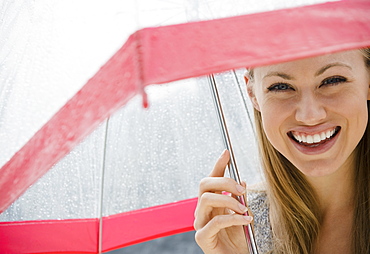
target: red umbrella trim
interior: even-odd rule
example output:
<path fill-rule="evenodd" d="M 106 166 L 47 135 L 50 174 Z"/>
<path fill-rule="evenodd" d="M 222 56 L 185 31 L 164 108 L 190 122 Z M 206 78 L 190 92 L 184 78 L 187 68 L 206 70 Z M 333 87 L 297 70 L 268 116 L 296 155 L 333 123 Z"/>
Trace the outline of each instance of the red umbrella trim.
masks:
<path fill-rule="evenodd" d="M 98 219 L 74 219 L 72 220 L 44 220 L 38 221 L 4 222 L 0 222 L 0 253 L 98 253 L 97 249 L 99 236 L 99 223 Z M 112 216 L 103 217 L 103 225 L 102 252 L 108 251 L 157 238 L 185 232 L 193 230 L 194 212 L 197 200 L 197 198 L 177 202 L 143 209 L 114 215 Z"/>

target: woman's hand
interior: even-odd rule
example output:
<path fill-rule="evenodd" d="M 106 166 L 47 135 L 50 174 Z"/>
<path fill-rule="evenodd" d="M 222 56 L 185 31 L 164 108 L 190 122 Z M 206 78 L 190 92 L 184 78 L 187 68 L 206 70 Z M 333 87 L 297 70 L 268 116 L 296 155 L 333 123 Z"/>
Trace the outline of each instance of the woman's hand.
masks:
<path fill-rule="evenodd" d="M 209 177 L 203 179 L 200 184 L 199 198 L 195 213 L 195 218 L 194 227 L 197 231 L 195 237 L 197 243 L 206 254 L 239 253 L 248 253 L 248 248 L 245 237 L 244 230 L 242 225 L 246 225 L 253 221 L 251 217 L 242 215 L 247 211 L 246 207 L 239 203 L 239 201 L 234 197 L 244 195 L 245 191 L 245 182 L 243 186 L 238 184 L 232 179 L 224 177 L 224 172 L 230 158 L 229 152 L 225 150 L 217 162 Z M 222 195 L 224 191 L 230 193 L 234 196 Z"/>

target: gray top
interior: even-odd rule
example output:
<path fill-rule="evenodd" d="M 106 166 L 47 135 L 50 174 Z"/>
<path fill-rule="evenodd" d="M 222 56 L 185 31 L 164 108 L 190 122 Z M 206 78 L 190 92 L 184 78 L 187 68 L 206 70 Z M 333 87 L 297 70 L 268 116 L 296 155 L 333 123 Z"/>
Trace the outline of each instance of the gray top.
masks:
<path fill-rule="evenodd" d="M 254 231 L 256 243 L 258 248 L 259 254 L 271 253 L 273 249 L 272 234 L 271 226 L 269 216 L 269 210 L 267 196 L 266 192 L 264 191 L 248 190 L 247 197 L 249 207 L 253 214 L 254 220 Z"/>

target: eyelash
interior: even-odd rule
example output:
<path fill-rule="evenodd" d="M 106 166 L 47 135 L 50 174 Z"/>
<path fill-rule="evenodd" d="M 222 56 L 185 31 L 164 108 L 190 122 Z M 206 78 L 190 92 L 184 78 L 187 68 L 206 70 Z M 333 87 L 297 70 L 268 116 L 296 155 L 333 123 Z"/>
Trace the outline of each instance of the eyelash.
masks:
<path fill-rule="evenodd" d="M 347 82 L 347 79 L 345 77 L 339 76 L 333 76 L 328 78 L 324 80 L 323 80 L 320 86 L 329 86 L 338 85 L 336 84 Z M 334 82 L 329 82 L 329 81 L 333 81 Z"/>
<path fill-rule="evenodd" d="M 341 76 L 333 76 L 328 78 L 327 78 L 324 80 L 322 82 L 320 86 L 334 86 L 340 83 L 348 82 L 347 81 L 347 79 Z M 275 83 L 273 84 L 269 87 L 267 89 L 272 92 L 282 92 L 288 90 L 293 90 L 294 92 L 294 88 L 292 88 L 289 84 L 280 82 L 279 83 Z"/>
<path fill-rule="evenodd" d="M 267 88 L 269 91 L 274 92 L 281 92 L 286 90 L 291 89 L 294 91 L 294 90 L 289 84 L 285 83 L 276 83 Z M 284 88 L 283 90 L 281 86 L 284 86 Z M 280 85 L 280 89 L 279 87 Z"/>

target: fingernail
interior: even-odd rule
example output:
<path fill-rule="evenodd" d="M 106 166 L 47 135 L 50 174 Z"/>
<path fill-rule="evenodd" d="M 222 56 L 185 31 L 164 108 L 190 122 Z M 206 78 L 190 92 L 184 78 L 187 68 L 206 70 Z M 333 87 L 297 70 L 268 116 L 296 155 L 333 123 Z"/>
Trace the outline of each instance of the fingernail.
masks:
<path fill-rule="evenodd" d="M 242 186 L 238 184 L 236 186 L 237 191 L 242 194 L 244 194 L 246 189 Z"/>
<path fill-rule="evenodd" d="M 254 219 L 253 218 L 252 216 L 243 216 L 245 220 L 248 220 L 246 221 L 250 222 Z"/>
<path fill-rule="evenodd" d="M 225 154 L 227 150 L 225 149 L 222 153 L 220 157 L 223 157 Z"/>
<path fill-rule="evenodd" d="M 222 191 L 223 196 L 224 195 L 231 196 L 232 194 L 230 192 Z"/>
<path fill-rule="evenodd" d="M 248 210 L 248 208 L 240 203 L 238 205 L 240 209 L 243 213 L 246 213 Z"/>

